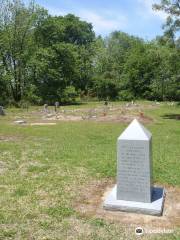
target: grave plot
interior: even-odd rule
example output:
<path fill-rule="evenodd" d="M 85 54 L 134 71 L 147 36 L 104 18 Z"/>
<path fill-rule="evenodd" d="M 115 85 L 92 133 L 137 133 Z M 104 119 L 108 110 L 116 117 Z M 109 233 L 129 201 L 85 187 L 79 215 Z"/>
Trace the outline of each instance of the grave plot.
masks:
<path fill-rule="evenodd" d="M 51 121 L 63 121 L 67 122 L 72 121 L 72 122 L 77 121 L 87 121 L 108 122 L 118 122 L 127 123 L 131 122 L 134 118 L 138 119 L 140 122 L 145 123 L 149 123 L 153 122 L 153 118 L 149 116 L 146 116 L 143 111 L 144 110 L 144 106 L 134 105 L 130 106 L 125 105 L 123 106 L 103 106 L 95 108 L 83 109 L 77 109 L 79 108 L 72 110 L 68 109 L 62 109 L 58 110 L 55 114 L 53 111 L 43 115 L 42 118 L 45 122 L 46 120 Z M 149 106 L 147 107 L 151 107 L 153 106 Z"/>

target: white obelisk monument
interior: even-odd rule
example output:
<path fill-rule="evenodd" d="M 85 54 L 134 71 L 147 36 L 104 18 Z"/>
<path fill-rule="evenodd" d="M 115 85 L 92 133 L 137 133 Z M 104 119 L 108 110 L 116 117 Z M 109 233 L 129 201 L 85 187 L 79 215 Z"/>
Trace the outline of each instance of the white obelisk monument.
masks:
<path fill-rule="evenodd" d="M 138 212 L 146 214 L 155 215 L 162 215 L 163 206 L 164 198 L 164 188 L 157 188 L 153 187 L 152 168 L 152 136 L 150 132 L 141 124 L 135 119 L 131 123 L 119 137 L 117 143 L 117 185 L 113 188 L 111 192 L 107 197 L 104 203 L 104 208 L 108 210 L 118 210 L 132 212 Z"/>

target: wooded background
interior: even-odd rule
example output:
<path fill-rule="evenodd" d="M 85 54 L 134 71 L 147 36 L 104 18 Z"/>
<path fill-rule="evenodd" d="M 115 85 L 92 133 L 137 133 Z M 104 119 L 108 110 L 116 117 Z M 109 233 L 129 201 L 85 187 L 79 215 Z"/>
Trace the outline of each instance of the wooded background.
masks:
<path fill-rule="evenodd" d="M 95 35 L 92 25 L 71 14 L 64 16 L 51 16 L 47 10 L 38 5 L 33 1 L 27 6 L 20 0 L 0 0 L 0 105 L 14 105 L 19 106 L 25 102 L 32 104 L 41 104 L 45 103 L 52 104 L 56 101 L 63 103 L 70 103 L 74 102 L 78 99 L 87 99 L 94 98 L 102 100 L 134 100 L 138 99 L 159 100 L 175 100 L 180 101 L 180 39 L 179 35 L 180 25 L 180 1 L 161 0 L 161 4 L 152 6 L 155 11 L 163 10 L 169 15 L 163 27 L 164 34 L 151 41 L 146 41 L 137 37 L 131 36 L 126 33 L 119 31 L 112 32 L 108 37 L 104 38 Z"/>

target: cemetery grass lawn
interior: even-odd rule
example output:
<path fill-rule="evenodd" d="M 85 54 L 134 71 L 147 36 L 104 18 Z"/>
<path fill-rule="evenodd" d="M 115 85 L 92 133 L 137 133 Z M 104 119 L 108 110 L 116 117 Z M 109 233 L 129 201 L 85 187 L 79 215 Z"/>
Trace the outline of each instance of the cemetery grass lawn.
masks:
<path fill-rule="evenodd" d="M 73 203 L 81 193 L 81 190 L 92 181 L 104 179 L 115 179 L 116 173 L 116 139 L 127 125 L 126 123 L 102 122 L 85 121 L 77 122 L 57 122 L 57 125 L 51 126 L 25 126 L 15 125 L 13 122 L 17 116 L 32 120 L 37 118 L 30 113 L 38 111 L 39 107 L 31 107 L 29 111 L 18 109 L 8 109 L 6 117 L 0 117 L 0 228 L 0 239 L 90 239 L 135 239 L 134 230 L 127 232 L 125 228 L 116 222 L 112 223 L 99 218 L 83 216 L 73 208 Z M 150 105 L 150 102 L 138 102 L 143 105 L 145 115 L 151 117 L 155 120 L 147 126 L 153 135 L 153 175 L 155 183 L 166 186 L 168 185 L 180 187 L 180 169 L 179 165 L 180 157 L 180 105 L 170 106 L 165 103 L 153 108 L 146 108 L 146 105 Z M 144 236 L 140 239 L 179 239 L 178 230 L 175 230 L 174 234 Z M 102 103 L 90 103 L 78 106 L 68 106 L 64 108 L 70 109 L 94 107 L 102 105 Z M 113 103 L 117 106 L 124 103 Z"/>

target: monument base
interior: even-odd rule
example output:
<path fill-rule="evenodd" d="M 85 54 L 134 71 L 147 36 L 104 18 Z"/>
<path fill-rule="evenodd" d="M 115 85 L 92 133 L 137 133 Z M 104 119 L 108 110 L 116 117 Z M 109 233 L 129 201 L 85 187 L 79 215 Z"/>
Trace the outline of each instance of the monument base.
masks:
<path fill-rule="evenodd" d="M 144 214 L 151 215 L 161 216 L 163 211 L 164 200 L 165 196 L 165 192 L 163 188 L 153 187 L 152 200 L 152 202 L 150 203 L 138 202 L 133 201 L 117 200 L 116 193 L 117 189 L 117 185 L 115 185 L 110 193 L 105 200 L 103 205 L 104 209 L 114 211 L 120 211 L 131 212 L 140 213 Z"/>

